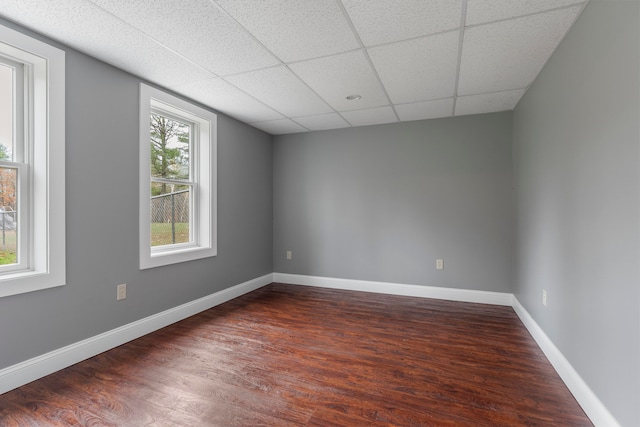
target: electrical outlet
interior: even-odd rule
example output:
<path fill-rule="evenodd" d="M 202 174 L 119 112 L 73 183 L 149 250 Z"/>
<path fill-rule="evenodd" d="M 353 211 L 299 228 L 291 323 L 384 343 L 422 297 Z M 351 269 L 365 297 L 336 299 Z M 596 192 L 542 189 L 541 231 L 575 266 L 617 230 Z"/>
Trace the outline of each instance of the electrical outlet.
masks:
<path fill-rule="evenodd" d="M 444 266 L 443 259 L 436 259 L 436 269 L 439 270 L 443 270 L 444 268 Z"/>
<path fill-rule="evenodd" d="M 126 284 L 119 284 L 117 287 L 117 300 L 121 300 L 126 299 Z"/>
<path fill-rule="evenodd" d="M 542 302 L 544 306 L 547 306 L 547 290 L 543 289 L 542 294 Z"/>
<path fill-rule="evenodd" d="M 292 251 L 286 251 L 286 258 L 287 260 L 291 260 L 292 258 Z"/>

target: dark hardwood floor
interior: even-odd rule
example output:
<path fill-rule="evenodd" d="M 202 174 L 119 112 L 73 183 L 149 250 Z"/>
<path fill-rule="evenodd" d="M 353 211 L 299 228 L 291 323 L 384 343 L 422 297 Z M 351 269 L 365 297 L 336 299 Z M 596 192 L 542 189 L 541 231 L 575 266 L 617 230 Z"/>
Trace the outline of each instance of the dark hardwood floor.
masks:
<path fill-rule="evenodd" d="M 419 426 L 588 426 L 592 425 L 510 307 L 504 307 L 275 284 L 270 285 L 0 396 L 0 426 Z"/>

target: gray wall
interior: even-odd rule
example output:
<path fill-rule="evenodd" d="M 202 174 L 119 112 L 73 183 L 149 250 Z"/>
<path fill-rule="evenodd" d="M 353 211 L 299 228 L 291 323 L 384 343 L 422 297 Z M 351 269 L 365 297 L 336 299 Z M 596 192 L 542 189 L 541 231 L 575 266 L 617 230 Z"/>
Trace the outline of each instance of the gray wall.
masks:
<path fill-rule="evenodd" d="M 67 286 L 0 298 L 0 369 L 243 282 L 272 272 L 272 137 L 223 115 L 218 115 L 218 257 L 140 271 L 138 261 L 138 109 L 139 79 L 96 60 L 63 47 L 66 52 L 66 134 Z M 116 301 L 116 286 L 120 283 L 128 283 L 127 300 Z"/>
<path fill-rule="evenodd" d="M 511 292 L 512 199 L 511 140 L 511 112 L 278 136 L 274 138 L 274 266 L 275 272 L 494 291 Z M 445 270 L 435 270 L 435 258 L 444 258 Z M 286 260 L 286 250 L 293 251 L 293 260 Z"/>
<path fill-rule="evenodd" d="M 640 120 L 639 89 L 639 3 L 635 1 L 608 1 L 592 0 L 576 24 L 514 112 L 514 147 L 516 192 L 517 252 L 514 287 L 516 296 L 617 419 L 625 426 L 640 426 L 640 244 L 639 126 Z M 548 289 L 548 306 L 542 306 L 542 289 Z"/>

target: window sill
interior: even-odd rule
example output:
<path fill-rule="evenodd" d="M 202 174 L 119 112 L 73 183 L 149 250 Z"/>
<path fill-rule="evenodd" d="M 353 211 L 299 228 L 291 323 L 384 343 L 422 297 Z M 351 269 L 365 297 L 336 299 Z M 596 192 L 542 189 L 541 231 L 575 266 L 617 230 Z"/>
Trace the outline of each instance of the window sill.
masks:
<path fill-rule="evenodd" d="M 174 264 L 194 260 L 217 256 L 215 248 L 209 247 L 191 246 L 178 249 L 171 249 L 160 251 L 151 251 L 147 254 L 142 255 L 140 261 L 140 270 Z"/>
<path fill-rule="evenodd" d="M 51 288 L 65 285 L 64 274 L 58 274 L 35 270 L 22 270 L 0 275 L 0 297 L 14 295 Z"/>

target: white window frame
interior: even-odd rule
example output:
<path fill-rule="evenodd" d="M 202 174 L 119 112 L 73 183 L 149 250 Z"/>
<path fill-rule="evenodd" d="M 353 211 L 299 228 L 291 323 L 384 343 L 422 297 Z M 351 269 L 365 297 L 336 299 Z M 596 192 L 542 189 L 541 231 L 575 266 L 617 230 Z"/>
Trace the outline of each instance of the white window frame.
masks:
<path fill-rule="evenodd" d="M 22 250 L 17 268 L 0 270 L 0 297 L 29 292 L 64 285 L 66 281 L 65 206 L 65 52 L 59 49 L 14 30 L 0 25 L 0 56 L 24 65 L 24 92 L 15 96 L 24 96 L 23 111 L 19 111 L 24 120 L 23 151 L 18 161 L 9 166 L 18 169 L 18 203 L 23 211 L 20 220 L 19 243 Z"/>
<path fill-rule="evenodd" d="M 217 220 L 216 216 L 217 198 L 216 160 L 217 156 L 217 116 L 213 113 L 163 91 L 141 83 L 140 88 L 140 116 L 139 120 L 140 132 L 140 151 L 139 158 L 140 182 L 139 229 L 140 269 L 145 269 L 215 256 L 217 255 Z M 156 247 L 151 247 L 151 211 L 150 202 L 151 198 L 150 131 L 150 119 L 152 111 L 165 113 L 187 123 L 192 123 L 192 141 L 190 157 L 194 186 L 192 192 L 192 207 L 190 227 L 192 240 L 189 244 L 181 243 Z"/>

